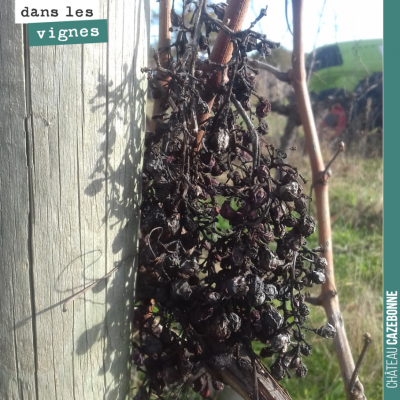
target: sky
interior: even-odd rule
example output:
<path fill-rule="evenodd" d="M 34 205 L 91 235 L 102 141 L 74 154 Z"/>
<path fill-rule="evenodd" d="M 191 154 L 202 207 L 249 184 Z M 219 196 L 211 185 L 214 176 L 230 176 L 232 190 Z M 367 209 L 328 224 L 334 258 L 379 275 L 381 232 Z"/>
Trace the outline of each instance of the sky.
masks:
<path fill-rule="evenodd" d="M 319 47 L 323 45 L 339 42 L 366 39 L 383 38 L 383 0 L 304 0 L 304 20 L 305 24 L 304 41 L 305 52 L 311 52 L 315 46 Z M 256 27 L 261 32 L 267 34 L 268 39 L 278 42 L 284 47 L 290 50 L 292 49 L 292 37 L 287 26 L 285 14 L 285 0 L 253 0 L 244 25 L 245 29 L 258 15 L 260 9 L 268 5 L 267 14 Z M 157 37 L 158 30 L 156 26 L 151 30 L 152 40 Z M 291 24 L 291 1 L 288 0 L 288 17 Z M 154 0 L 150 0 L 153 9 L 158 10 L 158 3 Z M 222 0 L 209 1 L 214 3 L 222 2 Z"/>

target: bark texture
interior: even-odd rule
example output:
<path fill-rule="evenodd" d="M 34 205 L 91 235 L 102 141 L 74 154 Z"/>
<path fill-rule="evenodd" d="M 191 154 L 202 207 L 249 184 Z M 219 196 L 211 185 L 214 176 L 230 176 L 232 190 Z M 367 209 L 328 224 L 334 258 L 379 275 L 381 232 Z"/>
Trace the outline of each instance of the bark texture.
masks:
<path fill-rule="evenodd" d="M 327 181 L 328 177 L 323 174 L 325 167 L 320 148 L 307 87 L 303 45 L 302 40 L 303 20 L 303 0 L 293 0 L 293 33 L 294 41 L 292 61 L 293 68 L 290 74 L 290 80 L 295 92 L 304 130 L 307 148 L 310 159 L 315 196 L 319 237 L 319 242 L 325 249 L 324 256 L 329 264 L 326 270 L 326 281 L 322 286 L 321 294 L 317 300 L 318 304 L 322 305 L 328 318 L 328 322 L 336 328 L 337 332 L 333 340 L 343 378 L 348 400 L 365 400 L 364 388 L 357 377 L 352 393 L 348 387 L 355 367 L 349 343 L 347 338 L 342 315 L 340 311 L 338 295 L 336 290 L 334 276 L 334 267 L 329 200 L 329 191 Z"/>
<path fill-rule="evenodd" d="M 62 312 L 62 303 L 79 290 L 111 270 L 116 263 L 135 253 L 138 228 L 142 136 L 145 119 L 146 78 L 139 70 L 147 64 L 149 5 L 145 0 L 100 0 L 101 18 L 108 19 L 109 42 L 99 44 L 29 47 L 26 26 L 14 22 L 14 0 L 5 0 L 0 15 L 0 209 L 0 352 L 2 359 L 0 366 L 0 399 L 125 399 L 129 389 L 130 311 L 133 305 L 134 267 L 127 262 L 107 282 L 103 282 L 70 305 L 67 313 Z"/>
<path fill-rule="evenodd" d="M 227 7 L 224 18 L 223 23 L 233 31 L 236 32 L 241 29 L 247 12 L 250 5 L 250 0 L 230 0 Z M 231 58 L 233 50 L 233 45 L 229 36 L 223 30 L 219 31 L 211 53 L 209 59 L 212 63 L 224 64 L 228 63 Z M 214 101 L 214 97 L 212 90 L 216 88 L 221 84 L 222 78 L 222 72 L 219 72 L 211 77 L 207 83 L 207 91 L 202 94 L 202 99 L 207 102 L 211 112 Z M 204 135 L 204 131 L 201 128 L 197 136 L 196 147 L 197 152 L 201 146 L 201 141 Z M 200 114 L 198 118 L 199 127 L 209 118 L 210 114 Z M 206 68 L 204 72 L 214 72 L 215 67 L 211 65 Z"/>
<path fill-rule="evenodd" d="M 272 377 L 261 361 L 256 360 L 254 364 L 256 369 L 256 372 L 245 373 L 233 362 L 226 368 L 222 370 L 216 370 L 209 366 L 209 370 L 213 376 L 231 387 L 232 389 L 246 400 L 291 400 L 291 398 L 287 391 Z"/>

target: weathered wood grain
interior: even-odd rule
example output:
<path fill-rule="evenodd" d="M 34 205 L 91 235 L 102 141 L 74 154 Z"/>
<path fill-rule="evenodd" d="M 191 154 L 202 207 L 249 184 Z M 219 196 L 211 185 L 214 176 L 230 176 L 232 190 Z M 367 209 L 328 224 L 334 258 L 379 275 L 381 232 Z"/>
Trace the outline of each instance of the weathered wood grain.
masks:
<path fill-rule="evenodd" d="M 147 62 L 149 7 L 147 0 L 101 0 L 101 18 L 108 18 L 109 44 L 66 45 L 28 48 L 23 26 L 14 24 L 14 0 L 7 0 L 0 12 L 0 225 L 1 232 L 0 263 L 0 399 L 124 399 L 129 389 L 130 373 L 128 369 L 134 271 L 131 262 L 120 268 L 107 283 L 101 283 L 70 305 L 68 312 L 63 313 L 61 305 L 63 301 L 113 268 L 115 264 L 136 252 L 138 228 L 142 135 L 144 128 L 145 76 L 139 71 Z"/>
<path fill-rule="evenodd" d="M 31 294 L 31 271 L 29 241 L 29 201 L 25 125 L 26 120 L 24 66 L 24 47 L 22 26 L 14 24 L 14 1 L 9 0 L 6 7 L 1 7 L 0 18 L 0 353 L 1 357 L 0 370 L 0 398 L 9 399 L 35 399 L 35 365 Z"/>

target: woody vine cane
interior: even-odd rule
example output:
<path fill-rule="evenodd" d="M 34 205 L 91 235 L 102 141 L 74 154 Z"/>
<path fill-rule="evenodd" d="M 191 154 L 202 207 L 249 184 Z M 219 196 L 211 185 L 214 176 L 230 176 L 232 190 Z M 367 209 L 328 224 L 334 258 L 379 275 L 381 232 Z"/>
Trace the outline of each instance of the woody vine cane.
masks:
<path fill-rule="evenodd" d="M 316 299 L 308 299 L 311 303 L 323 306 L 329 321 L 337 330 L 337 334 L 334 340 L 335 349 L 344 381 L 348 400 L 358 400 L 365 399 L 364 388 L 358 378 L 350 385 L 355 367 L 340 311 L 339 304 L 334 278 L 333 259 L 329 201 L 329 195 L 327 182 L 328 178 L 322 158 L 319 143 L 307 88 L 302 37 L 303 33 L 303 0 L 292 0 L 293 8 L 293 36 L 294 40 L 293 53 L 293 68 L 290 74 L 290 81 L 295 91 L 306 139 L 307 150 L 310 158 L 315 194 L 319 235 L 319 242 L 323 245 L 325 250 L 324 255 L 328 262 L 326 273 L 328 278 L 322 286 L 321 295 Z"/>
<path fill-rule="evenodd" d="M 315 305 L 320 305 L 324 308 L 329 321 L 338 328 L 338 333 L 334 339 L 335 349 L 344 381 L 348 400 L 365 399 L 364 389 L 357 376 L 364 351 L 369 345 L 371 340 L 369 334 L 365 334 L 369 339 L 364 341 L 364 348 L 355 369 L 354 362 L 342 320 L 334 277 L 330 216 L 329 205 L 328 181 L 329 177 L 328 172 L 329 167 L 340 153 L 344 151 L 344 144 L 340 143 L 335 154 L 326 167 L 323 162 L 307 89 L 306 74 L 304 67 L 304 55 L 302 43 L 302 37 L 303 5 L 301 1 L 297 0 L 293 3 L 294 48 L 293 55 L 293 69 L 287 72 L 283 72 L 267 64 L 252 60 L 251 65 L 257 68 L 266 70 L 280 80 L 291 84 L 295 91 L 305 133 L 305 137 L 312 168 L 313 182 L 312 186 L 315 190 L 315 200 L 319 230 L 319 243 L 325 243 L 325 252 L 328 262 L 327 275 L 329 279 L 323 284 L 320 296 L 316 298 L 306 298 L 309 303 Z"/>

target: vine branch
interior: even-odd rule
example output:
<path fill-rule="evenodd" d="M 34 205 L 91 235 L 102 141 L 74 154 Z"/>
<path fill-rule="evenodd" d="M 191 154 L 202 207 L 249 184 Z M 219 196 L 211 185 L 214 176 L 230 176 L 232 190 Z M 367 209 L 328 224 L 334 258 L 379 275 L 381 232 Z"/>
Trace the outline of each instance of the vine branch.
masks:
<path fill-rule="evenodd" d="M 319 235 L 319 241 L 324 247 L 324 256 L 328 262 L 328 266 L 325 271 L 327 278 L 322 287 L 318 302 L 324 308 L 329 322 L 337 329 L 337 334 L 333 340 L 346 391 L 348 400 L 366 400 L 363 386 L 357 377 L 352 392 L 350 388 L 350 384 L 355 368 L 354 362 L 344 326 L 335 285 L 329 202 L 329 191 L 327 183 L 315 186 L 315 198 Z M 319 181 L 322 174 L 325 170 L 314 120 L 307 86 L 303 42 L 303 0 L 292 0 L 293 10 L 293 42 L 292 69 L 289 74 L 291 84 L 294 88 L 305 134 L 307 148 L 312 170 L 313 182 Z"/>

